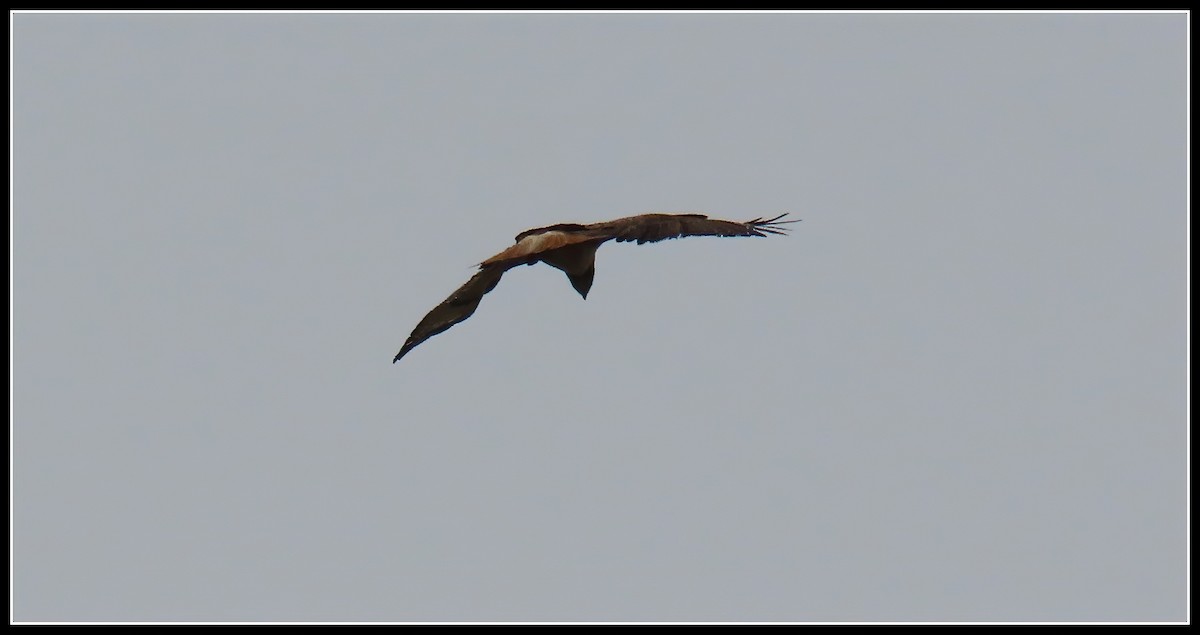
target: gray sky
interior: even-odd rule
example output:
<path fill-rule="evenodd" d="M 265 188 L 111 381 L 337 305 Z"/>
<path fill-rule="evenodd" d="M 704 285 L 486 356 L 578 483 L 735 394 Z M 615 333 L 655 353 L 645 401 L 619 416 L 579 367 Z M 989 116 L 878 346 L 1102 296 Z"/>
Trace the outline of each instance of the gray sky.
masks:
<path fill-rule="evenodd" d="M 806 15 L 21 14 L 13 16 L 14 612 L 16 620 L 601 621 L 1183 620 L 1187 618 L 1186 14 Z M 521 230 L 557 222 L 592 222 L 651 211 L 699 212 L 736 221 L 788 211 L 803 220 L 789 237 L 604 245 L 586 303 L 558 271 L 542 266 L 512 270 L 471 319 L 389 363 L 416 322 Z"/>

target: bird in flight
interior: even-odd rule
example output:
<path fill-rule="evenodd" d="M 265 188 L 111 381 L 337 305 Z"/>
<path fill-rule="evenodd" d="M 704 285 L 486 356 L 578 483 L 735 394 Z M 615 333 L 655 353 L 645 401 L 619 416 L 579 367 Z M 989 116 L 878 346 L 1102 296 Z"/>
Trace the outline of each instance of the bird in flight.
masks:
<path fill-rule="evenodd" d="M 680 214 L 650 213 L 590 224 L 558 224 L 527 230 L 515 236 L 515 244 L 479 264 L 479 271 L 420 321 L 394 358 L 393 364 L 424 341 L 465 320 L 473 314 L 484 295 L 494 289 L 506 271 L 520 265 L 530 265 L 543 262 L 564 272 L 574 289 L 586 300 L 595 272 L 595 254 L 600 245 L 608 241 L 645 243 L 690 236 L 718 236 L 722 237 L 784 235 L 789 228 L 783 226 L 798 220 L 781 220 L 787 213 L 768 219 L 758 218 L 744 222 L 711 219 L 701 214 Z"/>

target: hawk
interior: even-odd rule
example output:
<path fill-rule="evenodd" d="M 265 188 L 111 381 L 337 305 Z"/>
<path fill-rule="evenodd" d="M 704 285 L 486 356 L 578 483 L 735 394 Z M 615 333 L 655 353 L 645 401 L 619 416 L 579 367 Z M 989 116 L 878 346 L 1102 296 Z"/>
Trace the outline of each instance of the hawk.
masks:
<path fill-rule="evenodd" d="M 798 220 L 781 220 L 787 213 L 769 219 L 759 218 L 743 222 L 711 219 L 701 214 L 650 213 L 590 224 L 563 223 L 527 230 L 515 236 L 515 244 L 479 264 L 479 271 L 420 321 L 394 358 L 393 364 L 424 341 L 467 319 L 474 313 L 484 295 L 494 289 L 506 271 L 520 265 L 530 265 L 543 262 L 564 272 L 573 287 L 585 300 L 593 282 L 595 255 L 599 246 L 608 241 L 646 243 L 690 236 L 719 236 L 723 237 L 785 235 L 788 229 L 785 225 Z"/>

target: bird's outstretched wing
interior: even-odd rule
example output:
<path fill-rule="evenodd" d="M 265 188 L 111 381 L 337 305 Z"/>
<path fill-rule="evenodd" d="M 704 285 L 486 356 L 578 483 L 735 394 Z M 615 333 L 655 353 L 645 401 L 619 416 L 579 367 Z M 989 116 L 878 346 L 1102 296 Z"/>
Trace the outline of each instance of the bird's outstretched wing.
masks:
<path fill-rule="evenodd" d="M 473 314 L 484 295 L 495 288 L 506 269 L 505 267 L 484 267 L 445 300 L 429 312 L 417 325 L 394 358 L 393 363 L 399 360 L 412 349 L 426 340 L 465 320 Z"/>
<path fill-rule="evenodd" d="M 783 226 L 798 220 L 780 221 L 787 213 L 769 219 L 759 218 L 742 222 L 713 219 L 701 214 L 652 214 L 634 216 L 588 225 L 585 231 L 590 234 L 622 242 L 635 241 L 639 244 L 689 236 L 766 236 L 770 234 L 784 235 L 789 228 Z"/>

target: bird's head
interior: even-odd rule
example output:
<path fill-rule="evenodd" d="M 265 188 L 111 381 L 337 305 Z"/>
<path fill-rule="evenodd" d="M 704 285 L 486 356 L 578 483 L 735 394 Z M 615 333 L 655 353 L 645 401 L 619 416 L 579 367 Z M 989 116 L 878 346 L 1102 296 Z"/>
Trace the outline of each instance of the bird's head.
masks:
<path fill-rule="evenodd" d="M 581 296 L 585 300 L 592 284 L 595 271 L 594 266 L 589 268 L 586 272 L 576 275 L 567 275 L 573 287 Z"/>

